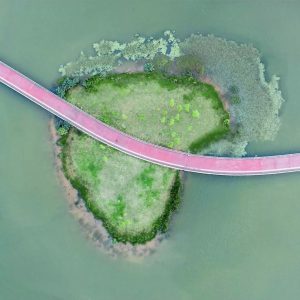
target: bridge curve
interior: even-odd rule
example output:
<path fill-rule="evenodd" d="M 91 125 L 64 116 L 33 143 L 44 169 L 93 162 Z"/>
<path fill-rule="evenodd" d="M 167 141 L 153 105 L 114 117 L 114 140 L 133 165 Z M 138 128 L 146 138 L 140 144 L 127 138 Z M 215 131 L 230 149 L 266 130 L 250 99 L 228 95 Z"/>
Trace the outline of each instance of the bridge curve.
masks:
<path fill-rule="evenodd" d="M 153 163 L 172 168 L 192 172 L 219 175 L 239 176 L 256 175 L 262 175 L 291 172 L 300 171 L 300 154 L 290 154 L 273 156 L 237 158 L 217 157 L 195 155 L 165 148 L 145 142 L 121 132 L 116 129 L 109 126 L 89 115 L 75 106 L 69 103 L 12 68 L 0 61 L 0 81 L 4 84 L 16 91 L 53 114 L 63 119 L 78 129 L 98 140 L 127 154 Z"/>

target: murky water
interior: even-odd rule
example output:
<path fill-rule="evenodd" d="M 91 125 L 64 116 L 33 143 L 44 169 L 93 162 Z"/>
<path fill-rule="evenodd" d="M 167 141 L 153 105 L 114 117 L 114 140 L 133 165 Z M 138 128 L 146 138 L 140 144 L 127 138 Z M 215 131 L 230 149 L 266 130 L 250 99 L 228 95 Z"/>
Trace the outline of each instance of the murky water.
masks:
<path fill-rule="evenodd" d="M 94 247 L 85 237 L 79 225 L 69 213 L 64 194 L 56 176 L 48 128 L 49 114 L 2 85 L 0 89 L 0 281 L 0 299 L 10 300 L 61 299 L 173 299 L 222 299 L 291 300 L 300 298 L 299 280 L 300 276 L 300 184 L 300 173 L 265 177 L 245 178 L 227 178 L 191 174 L 187 176 L 183 205 L 173 221 L 169 238 L 159 248 L 157 252 L 140 263 L 133 263 L 120 259 L 114 260 Z M 277 140 L 271 143 L 256 144 L 249 147 L 252 154 L 293 152 L 300 151 L 299 111 L 300 38 L 298 32 L 300 25 L 300 1 L 259 0 L 239 1 L 162 0 L 92 1 L 0 0 L 0 58 L 49 88 L 58 76 L 58 65 L 76 57 L 80 50 L 98 39 L 108 38 L 125 40 L 138 31 L 150 35 L 173 27 L 181 37 L 192 32 L 212 33 L 243 42 L 251 42 L 261 50 L 269 73 L 278 73 L 282 78 L 281 87 L 287 100 L 282 111 L 282 127 Z"/>

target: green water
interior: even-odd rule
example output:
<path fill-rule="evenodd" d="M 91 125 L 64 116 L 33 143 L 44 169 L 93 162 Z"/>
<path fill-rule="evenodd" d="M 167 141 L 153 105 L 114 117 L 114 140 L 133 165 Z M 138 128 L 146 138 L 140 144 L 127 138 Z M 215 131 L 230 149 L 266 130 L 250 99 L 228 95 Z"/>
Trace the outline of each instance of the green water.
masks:
<path fill-rule="evenodd" d="M 2 85 L 0 89 L 0 270 L 0 300 L 78 299 L 82 300 L 95 299 L 156 299 L 255 300 L 300 299 L 300 293 L 300 217 L 300 174 L 294 174 L 249 178 L 227 178 L 191 174 L 187 176 L 183 205 L 173 221 L 168 239 L 160 246 L 157 252 L 140 263 L 133 263 L 120 259 L 114 260 L 94 247 L 86 238 L 79 225 L 69 213 L 63 190 L 56 177 L 48 127 L 49 114 Z M 175 28 L 180 37 L 192 32 L 212 33 L 243 42 L 251 42 L 261 50 L 269 74 L 276 73 L 282 77 L 281 87 L 287 101 L 282 112 L 282 128 L 275 142 L 250 145 L 251 153 L 279 153 L 300 151 L 299 111 L 300 41 L 298 31 L 300 27 L 300 1 L 276 0 L 255 1 L 145 0 L 116 1 L 0 0 L 0 58 L 47 87 L 51 86 L 58 76 L 58 65 L 75 58 L 81 49 L 99 39 L 108 38 L 125 40 L 138 31 L 145 34 L 153 34 L 169 28 Z"/>

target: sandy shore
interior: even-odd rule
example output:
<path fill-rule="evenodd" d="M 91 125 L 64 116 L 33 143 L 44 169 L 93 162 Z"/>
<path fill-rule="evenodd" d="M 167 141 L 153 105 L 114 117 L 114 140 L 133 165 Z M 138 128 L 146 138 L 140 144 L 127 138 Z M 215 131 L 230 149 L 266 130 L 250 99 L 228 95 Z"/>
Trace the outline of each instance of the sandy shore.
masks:
<path fill-rule="evenodd" d="M 72 186 L 65 176 L 62 170 L 62 164 L 59 156 L 61 149 L 56 143 L 59 138 L 56 131 L 54 123 L 54 118 L 51 118 L 49 125 L 50 132 L 54 150 L 55 158 L 55 164 L 59 180 L 64 189 L 71 213 L 78 221 L 82 226 L 85 236 L 99 248 L 113 257 L 123 257 L 135 261 L 137 261 L 142 258 L 151 254 L 156 250 L 158 245 L 165 239 L 165 235 L 159 234 L 152 240 L 143 245 L 138 245 L 134 246 L 129 243 L 123 244 L 125 243 L 114 242 L 106 230 L 103 226 L 101 221 L 94 218 L 94 216 L 87 210 L 83 200 L 79 198 L 77 191 Z"/>

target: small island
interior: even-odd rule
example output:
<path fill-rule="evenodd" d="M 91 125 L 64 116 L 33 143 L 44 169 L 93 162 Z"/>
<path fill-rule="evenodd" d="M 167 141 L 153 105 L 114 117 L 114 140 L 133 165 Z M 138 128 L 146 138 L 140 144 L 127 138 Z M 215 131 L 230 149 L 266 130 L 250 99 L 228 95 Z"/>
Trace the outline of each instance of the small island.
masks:
<path fill-rule="evenodd" d="M 255 48 L 230 42 L 210 36 L 193 35 L 181 43 L 171 31 L 166 31 L 163 38 L 144 38 L 137 35 L 133 41 L 124 44 L 114 41 L 102 41 L 93 45 L 97 55 L 89 58 L 82 53 L 78 61 L 66 64 L 59 69 L 63 76 L 59 82 L 56 93 L 68 101 L 106 124 L 137 138 L 157 145 L 182 151 L 212 155 L 229 155 L 240 156 L 245 154 L 245 147 L 249 141 L 273 139 L 279 127 L 278 111 L 283 100 L 277 84 L 279 78 L 273 77 L 270 83 L 266 82 L 263 74 L 264 70 L 258 58 L 259 54 Z M 159 233 L 166 233 L 172 214 L 180 203 L 183 185 L 183 174 L 178 171 L 149 163 L 127 155 L 99 142 L 71 127 L 64 121 L 56 119 L 56 129 L 58 134 L 59 156 L 64 175 L 76 190 L 85 208 L 95 219 L 100 221 L 110 235 L 112 243 L 139 245 L 153 240 Z"/>
<path fill-rule="evenodd" d="M 119 74 L 102 77 L 97 75 L 85 81 L 84 86 L 78 84 L 68 91 L 66 99 L 70 102 L 107 124 L 138 138 L 159 145 L 184 151 L 196 152 L 212 141 L 218 139 L 229 131 L 229 115 L 223 108 L 222 102 L 214 88 L 210 85 L 196 81 L 191 77 L 168 77 L 159 73 L 144 73 Z M 181 182 L 178 171 L 159 166 L 133 158 L 96 141 L 72 128 L 64 137 L 62 156 L 63 166 L 66 175 L 74 187 L 78 189 L 87 206 L 96 217 L 102 220 L 105 227 L 116 241 L 136 243 L 143 243 L 153 238 L 158 231 L 166 231 L 170 214 L 178 205 Z"/>

